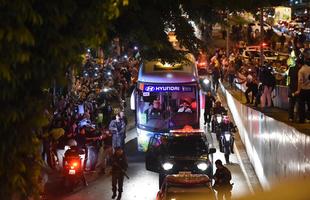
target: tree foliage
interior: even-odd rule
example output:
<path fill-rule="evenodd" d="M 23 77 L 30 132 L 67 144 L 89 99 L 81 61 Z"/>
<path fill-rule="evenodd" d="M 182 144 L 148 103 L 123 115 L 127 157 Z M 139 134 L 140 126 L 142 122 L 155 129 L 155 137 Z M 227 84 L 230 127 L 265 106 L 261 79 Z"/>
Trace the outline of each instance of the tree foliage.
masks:
<path fill-rule="evenodd" d="M 178 59 L 184 52 L 175 50 L 167 40 L 167 34 L 168 30 L 172 30 L 176 33 L 179 43 L 191 52 L 195 53 L 201 45 L 201 41 L 195 37 L 193 28 L 188 22 L 192 20 L 199 24 L 203 20 L 209 24 L 213 24 L 220 21 L 223 21 L 223 13 L 228 9 L 231 11 L 240 11 L 242 10 L 253 11 L 260 7 L 278 5 L 284 2 L 284 0 L 235 0 L 233 1 L 227 0 L 150 0 L 146 1 L 142 0 L 131 0 L 129 6 L 121 10 L 121 15 L 110 29 L 110 36 L 118 36 L 124 40 L 143 44 L 144 47 L 141 52 L 144 58 L 155 58 L 160 57 L 167 60 L 171 60 Z"/>
<path fill-rule="evenodd" d="M 52 80 L 58 80 L 64 77 L 65 72 L 70 65 L 80 63 L 82 54 L 87 46 L 97 46 L 107 39 L 107 28 L 112 19 L 119 15 L 119 7 L 127 0 L 43 0 L 0 0 L 0 53 L 1 57 L 0 62 L 0 103 L 1 107 L 0 118 L 0 194 L 1 198 L 10 199 L 13 194 L 25 200 L 26 196 L 37 194 L 37 182 L 40 171 L 40 161 L 39 148 L 40 144 L 37 133 L 40 128 L 48 122 L 43 109 L 48 108 L 49 98 L 48 94 L 44 93 L 42 89 L 51 87 Z"/>
<path fill-rule="evenodd" d="M 114 25 L 110 29 L 110 36 L 118 36 L 124 40 L 139 43 L 143 47 L 141 50 L 142 56 L 147 59 L 157 58 L 159 57 L 166 60 L 174 60 L 180 58 L 184 52 L 180 51 L 175 51 L 168 40 L 167 35 L 168 31 L 174 31 L 181 45 L 190 51 L 196 51 L 199 41 L 194 35 L 193 27 L 189 24 L 184 12 L 182 10 L 180 1 L 172 0 L 148 0 L 147 3 L 143 0 L 132 0 L 128 7 L 122 9 L 120 17 L 115 21 Z"/>

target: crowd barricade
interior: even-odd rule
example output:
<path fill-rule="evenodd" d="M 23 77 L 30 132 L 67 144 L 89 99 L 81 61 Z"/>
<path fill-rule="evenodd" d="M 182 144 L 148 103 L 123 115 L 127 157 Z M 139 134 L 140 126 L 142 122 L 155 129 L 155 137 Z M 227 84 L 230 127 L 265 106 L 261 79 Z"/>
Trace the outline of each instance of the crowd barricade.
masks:
<path fill-rule="evenodd" d="M 288 110 L 289 106 L 288 97 L 288 87 L 286 86 L 281 85 L 277 85 L 273 91 L 272 96 L 273 98 L 273 102 L 274 106 L 279 108 L 282 109 Z"/>
<path fill-rule="evenodd" d="M 264 189 L 267 189 L 274 184 L 279 182 L 285 178 L 310 176 L 310 137 L 298 131 L 293 127 L 267 116 L 262 113 L 251 108 L 241 103 L 236 99 L 221 85 L 222 91 L 227 101 L 227 103 L 233 115 L 234 121 L 238 128 L 241 139 L 259 180 Z"/>
<path fill-rule="evenodd" d="M 286 86 L 280 85 L 276 85 L 273 91 L 271 96 L 272 96 L 273 105 L 276 107 L 281 109 L 288 110 L 289 105 L 288 98 L 288 87 Z M 246 85 L 246 83 L 241 83 L 243 84 L 236 84 L 236 87 L 242 91 L 243 92 L 245 92 L 247 88 Z M 243 76 L 242 78 L 244 79 L 247 78 Z M 242 79 L 238 80 L 239 81 Z"/>

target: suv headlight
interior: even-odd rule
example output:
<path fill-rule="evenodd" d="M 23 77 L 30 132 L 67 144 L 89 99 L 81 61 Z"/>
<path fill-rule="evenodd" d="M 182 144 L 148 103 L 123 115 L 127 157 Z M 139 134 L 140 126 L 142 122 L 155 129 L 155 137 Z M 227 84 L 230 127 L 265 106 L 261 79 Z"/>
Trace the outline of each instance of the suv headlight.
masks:
<path fill-rule="evenodd" d="M 173 164 L 169 162 L 166 162 L 162 164 L 163 169 L 167 171 L 173 168 Z"/>
<path fill-rule="evenodd" d="M 208 165 L 206 163 L 202 162 L 197 164 L 197 168 L 203 171 L 205 171 L 208 167 Z"/>

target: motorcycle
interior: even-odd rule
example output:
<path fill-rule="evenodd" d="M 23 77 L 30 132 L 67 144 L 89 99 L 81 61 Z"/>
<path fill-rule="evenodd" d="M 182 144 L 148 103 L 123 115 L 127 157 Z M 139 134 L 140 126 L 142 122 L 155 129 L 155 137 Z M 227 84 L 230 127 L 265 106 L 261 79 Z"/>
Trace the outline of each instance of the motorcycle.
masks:
<path fill-rule="evenodd" d="M 216 137 L 219 142 L 220 140 L 221 132 L 220 127 L 221 121 L 222 123 L 224 116 L 228 113 L 217 113 L 212 115 L 212 121 L 211 119 L 212 125 L 212 130 L 210 130 L 214 133 L 216 133 Z"/>
<path fill-rule="evenodd" d="M 64 185 L 69 191 L 73 191 L 78 185 L 82 180 L 84 184 L 87 187 L 87 183 L 84 175 L 83 164 L 85 156 L 85 150 L 79 150 L 76 148 L 72 147 L 66 151 L 65 156 L 63 162 Z"/>
<path fill-rule="evenodd" d="M 231 131 L 224 131 L 220 136 L 220 143 L 219 141 L 220 152 L 224 153 L 225 160 L 227 164 L 230 163 L 229 158 L 230 154 L 235 152 L 233 151 L 234 139 L 234 133 Z"/>

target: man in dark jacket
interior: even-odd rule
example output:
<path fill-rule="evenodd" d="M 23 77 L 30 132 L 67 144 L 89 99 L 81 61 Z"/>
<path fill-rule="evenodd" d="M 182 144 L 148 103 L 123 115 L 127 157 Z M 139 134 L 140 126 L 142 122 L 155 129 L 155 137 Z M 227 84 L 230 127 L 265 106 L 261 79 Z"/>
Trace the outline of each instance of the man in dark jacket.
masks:
<path fill-rule="evenodd" d="M 289 92 L 288 90 L 289 103 L 289 107 L 288 112 L 289 116 L 289 120 L 291 123 L 294 119 L 294 111 L 295 105 L 298 101 L 298 96 L 295 96 L 295 92 L 297 91 L 298 83 L 298 73 L 300 64 L 298 63 L 295 65 L 290 66 L 288 73 L 288 84 Z"/>
<path fill-rule="evenodd" d="M 215 101 L 215 97 L 212 95 L 210 91 L 208 91 L 205 97 L 205 105 L 204 120 L 204 124 L 205 126 L 207 122 L 208 123 L 208 127 L 210 126 L 211 116 L 211 110 Z"/>
<path fill-rule="evenodd" d="M 215 161 L 216 168 L 216 173 L 214 174 L 214 178 L 215 182 L 213 188 L 218 192 L 217 195 L 217 199 L 219 200 L 223 200 L 223 196 L 224 198 L 224 195 L 226 200 L 230 200 L 231 198 L 231 194 L 232 186 L 230 182 L 231 180 L 231 173 L 224 165 L 223 167 L 222 161 L 218 159 L 218 160 Z"/>
<path fill-rule="evenodd" d="M 128 167 L 127 159 L 122 149 L 118 147 L 118 148 L 115 149 L 115 152 L 112 157 L 112 191 L 113 193 L 112 198 L 113 200 L 116 196 L 116 191 L 118 190 L 118 193 L 117 200 L 120 200 L 123 190 L 123 182 L 126 171 Z M 118 188 L 117 187 L 118 184 Z"/>
<path fill-rule="evenodd" d="M 272 101 L 271 96 L 272 91 L 275 86 L 276 82 L 274 75 L 272 74 L 273 68 L 270 66 L 263 66 L 261 71 L 260 72 L 259 78 L 263 86 L 263 89 L 260 101 L 261 103 L 261 109 L 263 110 L 266 106 L 266 99 L 267 101 L 267 106 L 269 109 L 272 105 Z"/>

